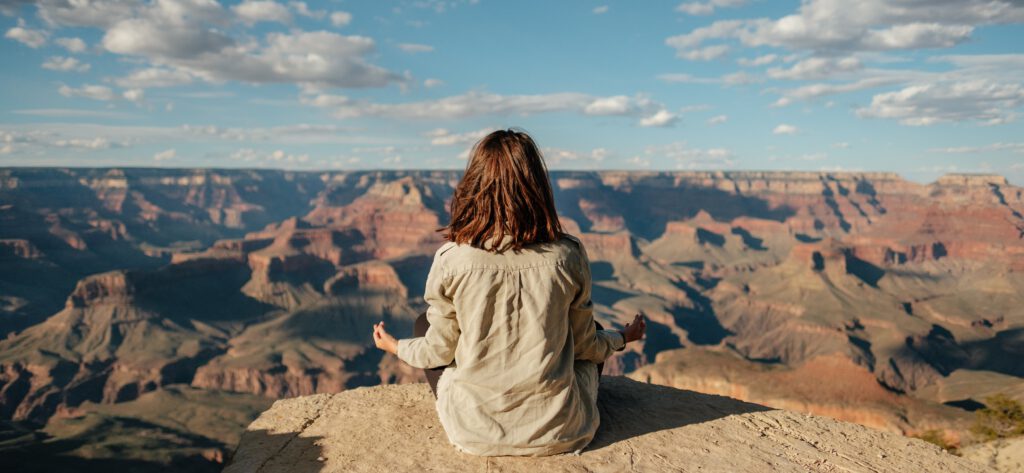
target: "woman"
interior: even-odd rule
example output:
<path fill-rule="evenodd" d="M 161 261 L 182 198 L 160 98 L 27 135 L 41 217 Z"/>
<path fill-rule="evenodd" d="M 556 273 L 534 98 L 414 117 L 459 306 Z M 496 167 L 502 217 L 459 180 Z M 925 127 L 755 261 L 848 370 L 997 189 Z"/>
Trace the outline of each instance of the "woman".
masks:
<path fill-rule="evenodd" d="M 589 260 L 581 242 L 561 230 L 544 161 L 534 141 L 523 131 L 501 130 L 489 134 L 474 146 L 464 175 L 451 200 L 451 222 L 445 229 L 447 242 L 435 254 L 425 287 L 427 328 L 410 339 L 397 340 L 386 331 L 382 322 L 374 326 L 375 346 L 396 355 L 411 366 L 426 369 L 436 397 L 439 417 L 451 443 L 463 452 L 483 456 L 518 455 L 540 456 L 581 450 L 592 440 L 600 421 L 596 402 L 600 363 L 625 344 L 642 338 L 646 326 L 641 313 L 621 330 L 600 330 L 593 317 Z"/>

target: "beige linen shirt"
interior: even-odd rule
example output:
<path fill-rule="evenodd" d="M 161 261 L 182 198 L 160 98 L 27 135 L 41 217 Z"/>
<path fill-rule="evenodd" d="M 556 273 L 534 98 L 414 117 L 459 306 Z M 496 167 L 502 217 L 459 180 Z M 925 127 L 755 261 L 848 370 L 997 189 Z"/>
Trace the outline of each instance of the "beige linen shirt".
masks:
<path fill-rule="evenodd" d="M 611 330 L 596 330 L 593 315 L 589 261 L 581 241 L 569 235 L 555 242 L 530 245 L 518 252 L 493 253 L 464 244 L 446 243 L 436 252 L 425 287 L 429 328 L 424 337 L 399 340 L 397 356 L 415 368 L 448 367 L 439 380 L 436 405 L 439 417 L 451 443 L 464 452 L 481 456 L 520 455 L 540 456 L 580 450 L 592 440 L 600 421 L 596 402 L 598 383 L 596 365 L 625 345 L 621 333 Z"/>

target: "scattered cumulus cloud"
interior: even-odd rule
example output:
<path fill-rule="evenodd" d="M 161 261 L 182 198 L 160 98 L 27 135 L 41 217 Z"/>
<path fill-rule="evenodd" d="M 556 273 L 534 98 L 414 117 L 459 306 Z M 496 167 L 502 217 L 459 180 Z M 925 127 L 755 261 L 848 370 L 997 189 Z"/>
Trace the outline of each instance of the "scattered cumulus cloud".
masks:
<path fill-rule="evenodd" d="M 923 3 L 913 0 L 867 0 L 860 2 L 853 9 L 849 3 L 832 0 L 807 0 L 802 3 L 796 13 L 777 19 L 762 18 L 738 20 L 719 20 L 686 33 L 667 38 L 666 44 L 676 49 L 679 55 L 704 47 L 705 42 L 735 40 L 746 46 L 753 47 L 773 46 L 798 51 L 829 53 L 844 51 L 879 51 L 950 47 L 968 40 L 976 25 L 1021 21 L 1024 17 L 1024 5 L 1014 2 L 983 0 L 944 1 Z"/>
<path fill-rule="evenodd" d="M 106 19 L 101 44 L 109 52 L 148 62 L 150 66 L 185 72 L 191 76 L 209 82 L 236 81 L 250 83 L 293 83 L 306 86 L 327 87 L 382 87 L 392 83 L 405 83 L 407 77 L 368 62 L 366 57 L 375 52 L 376 44 L 372 38 L 354 35 L 349 36 L 327 31 L 309 31 L 294 29 L 284 32 L 271 31 L 262 36 L 252 35 L 233 36 L 222 25 L 235 14 L 247 21 L 285 20 L 272 12 L 288 12 L 284 6 L 274 2 L 245 2 L 226 12 L 218 3 L 200 0 L 184 5 L 171 0 L 137 5 Z"/>
<path fill-rule="evenodd" d="M 577 151 L 550 147 L 546 147 L 541 150 L 546 162 L 551 166 L 556 167 L 591 167 L 605 160 L 611 154 L 606 148 L 595 148 L 589 151 Z"/>
<path fill-rule="evenodd" d="M 685 142 L 680 141 L 661 145 L 646 146 L 642 156 L 635 157 L 632 163 L 646 167 L 651 160 L 662 161 L 667 160 L 675 165 L 675 169 L 717 169 L 734 167 L 736 163 L 733 152 L 725 148 L 699 148 L 691 147 Z"/>
<path fill-rule="evenodd" d="M 664 109 L 663 109 L 650 116 L 642 118 L 639 124 L 643 127 L 667 127 L 675 124 L 678 120 L 678 115 L 671 113 Z"/>
<path fill-rule="evenodd" d="M 90 64 L 80 62 L 77 58 L 70 57 L 52 56 L 43 63 L 41 67 L 46 69 L 64 72 L 86 72 L 91 68 Z"/>
<path fill-rule="evenodd" d="M 25 22 L 19 18 L 17 25 L 6 32 L 4 37 L 19 42 L 33 49 L 41 47 L 46 44 L 48 35 L 47 31 L 31 29 L 25 26 Z"/>
<path fill-rule="evenodd" d="M 730 48 L 728 45 L 718 44 L 700 48 L 677 51 L 677 57 L 684 59 L 695 61 L 707 61 L 719 58 L 729 52 Z"/>
<path fill-rule="evenodd" d="M 192 76 L 187 72 L 183 70 L 178 70 L 155 67 L 133 70 L 129 75 L 115 79 L 115 83 L 121 87 L 134 88 L 147 88 L 170 87 L 192 83 Z"/>
<path fill-rule="evenodd" d="M 81 53 L 86 51 L 87 47 L 86 43 L 82 39 L 75 37 L 63 37 L 61 38 L 57 38 L 54 42 L 68 51 L 72 53 Z"/>
<path fill-rule="evenodd" d="M 984 125 L 998 125 L 1013 121 L 1016 117 L 1015 109 L 1024 104 L 1024 86 L 1018 83 L 1002 83 L 983 79 L 912 85 L 896 91 L 881 93 L 873 96 L 870 104 L 857 110 L 857 116 L 868 118 L 885 118 L 898 120 L 902 124 L 912 126 L 923 126 L 946 122 L 974 121 Z"/>
<path fill-rule="evenodd" d="M 168 160 L 174 159 L 177 155 L 176 150 L 174 149 L 170 149 L 156 153 L 153 157 L 153 160 L 158 162 Z"/>
<path fill-rule="evenodd" d="M 235 151 L 229 155 L 230 159 L 243 162 L 252 165 L 273 165 L 302 164 L 307 163 L 310 159 L 309 154 L 296 154 L 288 153 L 280 149 L 269 152 L 258 150 L 251 148 L 242 148 Z"/>
<path fill-rule="evenodd" d="M 330 20 L 332 25 L 336 27 L 342 27 L 348 25 L 352 21 L 352 17 L 351 13 L 346 12 L 342 11 L 337 11 L 330 14 Z"/>
<path fill-rule="evenodd" d="M 745 4 L 746 0 L 709 0 L 701 2 L 684 2 L 676 7 L 676 11 L 695 16 L 708 15 L 712 14 L 716 9 L 723 8 L 729 8 L 741 6 Z"/>
<path fill-rule="evenodd" d="M 61 95 L 67 97 L 81 97 L 101 101 L 109 101 L 117 99 L 118 95 L 110 87 L 99 85 L 86 84 L 78 88 L 74 88 L 63 84 L 58 90 Z"/>
<path fill-rule="evenodd" d="M 954 154 L 974 154 L 991 152 L 1008 151 L 1020 154 L 1024 154 L 1024 142 L 998 142 L 980 146 L 961 146 L 955 147 L 933 148 L 928 151 L 937 153 Z M 1024 163 L 1020 163 L 1023 167 Z"/>
<path fill-rule="evenodd" d="M 107 138 L 101 137 L 97 137 L 92 139 L 74 138 L 57 140 L 53 142 L 54 146 L 65 148 L 73 148 L 89 150 L 101 150 L 108 149 L 117 145 L 110 142 Z"/>
<path fill-rule="evenodd" d="M 327 13 L 325 10 L 311 10 L 305 1 L 291 1 L 288 5 L 298 14 L 305 17 L 316 19 L 321 19 L 325 17 Z"/>
<path fill-rule="evenodd" d="M 778 135 L 793 135 L 799 132 L 797 127 L 792 125 L 786 124 L 779 124 L 773 129 L 772 133 Z"/>
<path fill-rule="evenodd" d="M 408 53 L 420 53 L 433 52 L 435 47 L 429 45 L 413 43 L 400 43 L 397 47 L 402 51 Z"/>
<path fill-rule="evenodd" d="M 861 69 L 863 65 L 857 57 L 847 56 L 849 57 L 812 57 L 797 62 L 788 68 L 769 68 L 767 72 L 768 76 L 774 79 L 803 80 L 823 79 L 837 74 L 853 72 Z"/>
<path fill-rule="evenodd" d="M 752 59 L 748 58 L 740 58 L 736 61 L 739 65 L 749 67 L 755 67 L 762 66 L 774 63 L 779 57 L 777 54 L 767 54 L 765 55 L 759 56 Z"/>
<path fill-rule="evenodd" d="M 492 115 L 521 116 L 559 112 L 574 112 L 592 116 L 624 116 L 649 117 L 665 107 L 643 96 L 630 97 L 626 96 L 598 97 L 574 92 L 528 95 L 504 95 L 486 92 L 471 91 L 466 93 L 437 99 L 399 103 L 383 103 L 353 99 L 346 96 L 316 93 L 303 95 L 300 100 L 307 105 L 329 109 L 339 118 L 378 117 L 405 119 L 453 119 Z"/>
<path fill-rule="evenodd" d="M 243 2 L 231 7 L 231 9 L 241 21 L 251 25 L 260 22 L 275 22 L 287 24 L 292 22 L 291 12 L 284 5 L 268 0 L 244 0 Z"/>
<path fill-rule="evenodd" d="M 461 133 L 453 133 L 446 129 L 442 128 L 434 129 L 424 134 L 430 139 L 430 144 L 434 146 L 445 146 L 466 145 L 475 143 L 488 134 L 496 129 L 492 127 Z"/>
<path fill-rule="evenodd" d="M 710 125 L 716 125 L 720 124 L 725 123 L 728 119 L 727 115 L 717 115 L 713 117 L 712 117 L 707 120 L 707 124 Z"/>

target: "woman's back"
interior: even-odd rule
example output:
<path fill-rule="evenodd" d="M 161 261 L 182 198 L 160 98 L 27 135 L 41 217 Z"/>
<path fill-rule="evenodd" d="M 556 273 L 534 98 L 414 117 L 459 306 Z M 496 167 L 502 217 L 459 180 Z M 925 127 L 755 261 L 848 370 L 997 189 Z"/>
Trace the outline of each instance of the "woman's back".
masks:
<path fill-rule="evenodd" d="M 529 245 L 519 252 L 508 251 L 498 254 L 467 245 L 445 244 L 436 254 L 427 285 L 428 318 L 436 335 L 399 341 L 398 356 L 413 366 L 429 367 L 444 363 L 451 354 L 455 363 L 445 370 L 438 385 L 437 411 L 451 442 L 466 452 L 481 455 L 544 455 L 581 449 L 591 440 L 599 422 L 596 407 L 597 375 L 596 365 L 624 343 L 616 331 L 595 332 L 590 297 L 589 265 L 580 242 L 571 236 L 549 243 Z"/>
<path fill-rule="evenodd" d="M 599 422 L 596 400 L 598 383 L 597 365 L 628 342 L 643 336 L 643 322 L 639 313 L 624 331 L 596 330 L 592 307 L 589 262 L 581 241 L 565 234 L 559 220 L 550 183 L 540 150 L 526 133 L 509 129 L 492 132 L 474 145 L 466 169 L 449 202 L 450 217 L 445 236 L 449 242 L 436 251 L 423 296 L 429 308 L 417 327 L 427 326 L 414 338 L 398 340 L 386 332 L 382 322 L 374 326 L 374 343 L 414 367 L 426 369 L 428 381 L 436 388 L 438 414 L 451 442 L 465 452 L 481 455 L 545 455 L 581 449 L 592 439 Z M 445 367 L 438 381 L 438 368 Z"/>

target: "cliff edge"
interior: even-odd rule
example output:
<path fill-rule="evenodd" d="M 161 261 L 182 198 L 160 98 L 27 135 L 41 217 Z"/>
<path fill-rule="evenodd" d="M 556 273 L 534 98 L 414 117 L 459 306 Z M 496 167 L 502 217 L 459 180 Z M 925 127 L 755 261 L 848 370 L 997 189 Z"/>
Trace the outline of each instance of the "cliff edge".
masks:
<path fill-rule="evenodd" d="M 450 446 L 436 416 L 430 390 L 425 384 L 393 385 L 356 389 L 336 394 L 320 394 L 277 401 L 248 427 L 225 472 L 301 472 L 503 471 L 507 472 L 572 471 L 614 472 L 631 471 L 772 471 L 989 472 L 989 467 L 949 454 L 926 442 L 866 428 L 859 425 L 741 402 L 733 399 L 643 383 L 620 377 L 603 377 L 600 395 L 601 427 L 594 441 L 582 454 L 534 458 L 506 457 L 486 458 L 463 455 Z"/>

